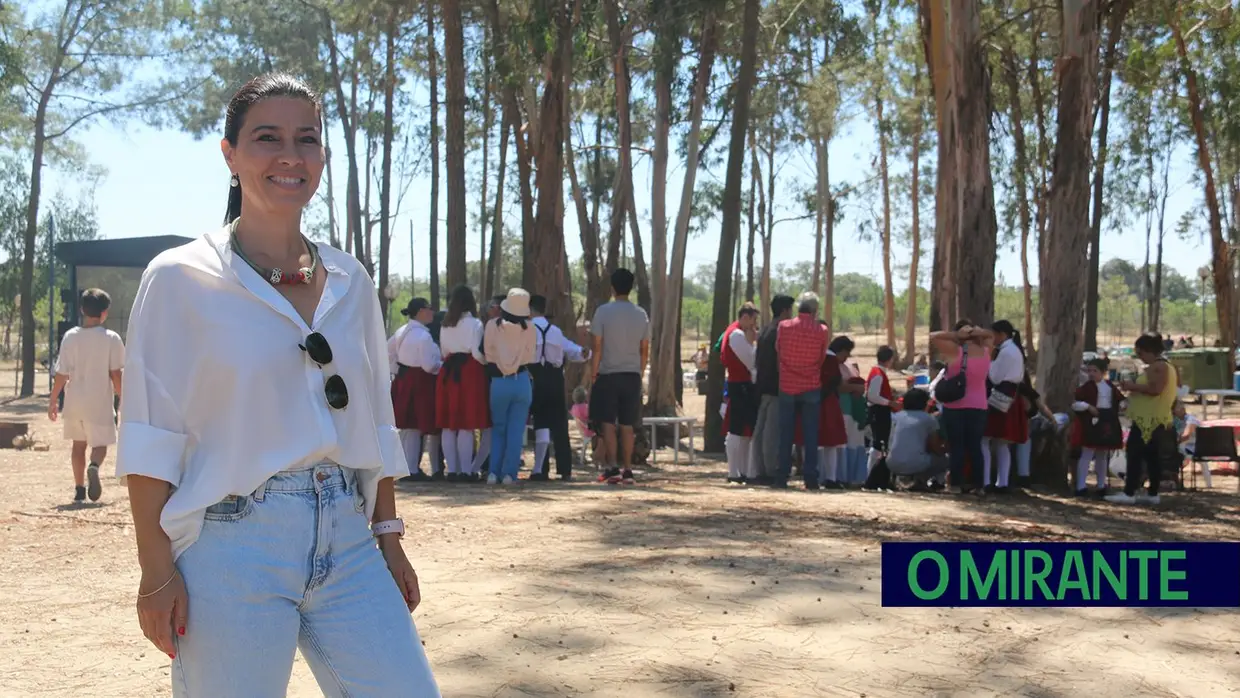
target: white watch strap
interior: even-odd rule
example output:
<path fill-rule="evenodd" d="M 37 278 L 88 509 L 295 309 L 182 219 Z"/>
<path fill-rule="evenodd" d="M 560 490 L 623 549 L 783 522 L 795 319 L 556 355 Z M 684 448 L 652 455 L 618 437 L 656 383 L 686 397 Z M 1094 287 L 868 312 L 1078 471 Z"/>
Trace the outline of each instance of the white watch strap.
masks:
<path fill-rule="evenodd" d="M 403 538 L 405 528 L 402 519 L 395 519 L 374 523 L 371 526 L 372 535 L 376 537 L 383 535 L 394 533 Z"/>

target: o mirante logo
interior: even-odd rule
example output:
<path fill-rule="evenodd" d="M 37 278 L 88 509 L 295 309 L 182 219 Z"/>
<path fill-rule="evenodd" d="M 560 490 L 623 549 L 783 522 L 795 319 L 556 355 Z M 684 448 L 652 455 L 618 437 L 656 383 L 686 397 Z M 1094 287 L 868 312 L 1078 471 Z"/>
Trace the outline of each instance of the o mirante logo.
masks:
<path fill-rule="evenodd" d="M 1240 543 L 882 543 L 882 606 L 1112 606 L 1240 607 Z"/>

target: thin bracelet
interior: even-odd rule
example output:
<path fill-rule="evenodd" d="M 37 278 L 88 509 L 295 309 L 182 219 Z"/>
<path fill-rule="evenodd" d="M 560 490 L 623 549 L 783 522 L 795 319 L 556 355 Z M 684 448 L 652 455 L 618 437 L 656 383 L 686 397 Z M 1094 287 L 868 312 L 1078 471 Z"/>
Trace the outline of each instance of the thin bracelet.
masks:
<path fill-rule="evenodd" d="M 144 594 L 139 593 L 136 598 L 142 599 L 151 597 L 162 591 L 175 579 L 179 572 L 180 571 L 174 569 L 173 575 L 162 585 L 154 591 Z"/>

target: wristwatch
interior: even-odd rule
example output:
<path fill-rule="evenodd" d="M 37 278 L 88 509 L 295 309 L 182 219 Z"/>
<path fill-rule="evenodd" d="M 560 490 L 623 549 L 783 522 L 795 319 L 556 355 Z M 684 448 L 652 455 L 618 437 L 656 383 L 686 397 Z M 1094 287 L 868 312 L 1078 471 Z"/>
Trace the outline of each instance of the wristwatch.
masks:
<path fill-rule="evenodd" d="M 378 522 L 371 525 L 372 536 L 377 537 L 388 534 L 397 534 L 398 538 L 404 538 L 405 527 L 402 519 L 396 519 Z"/>

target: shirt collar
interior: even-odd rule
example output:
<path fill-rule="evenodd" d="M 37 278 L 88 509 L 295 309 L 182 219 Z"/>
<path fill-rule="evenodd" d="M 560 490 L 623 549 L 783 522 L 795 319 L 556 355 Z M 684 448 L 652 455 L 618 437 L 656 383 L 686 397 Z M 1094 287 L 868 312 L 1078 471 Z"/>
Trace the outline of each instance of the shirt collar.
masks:
<path fill-rule="evenodd" d="M 227 225 L 205 236 L 219 255 L 226 278 L 230 273 L 236 281 L 253 295 L 264 302 L 274 310 L 307 331 L 310 329 L 288 300 L 267 280 L 262 278 L 247 262 L 234 252 L 230 243 L 231 226 Z M 350 285 L 350 275 L 343 267 L 341 257 L 344 253 L 324 244 L 317 244 L 320 262 L 327 274 L 327 280 L 315 312 L 313 324 L 317 325 L 322 319 L 346 294 Z"/>

